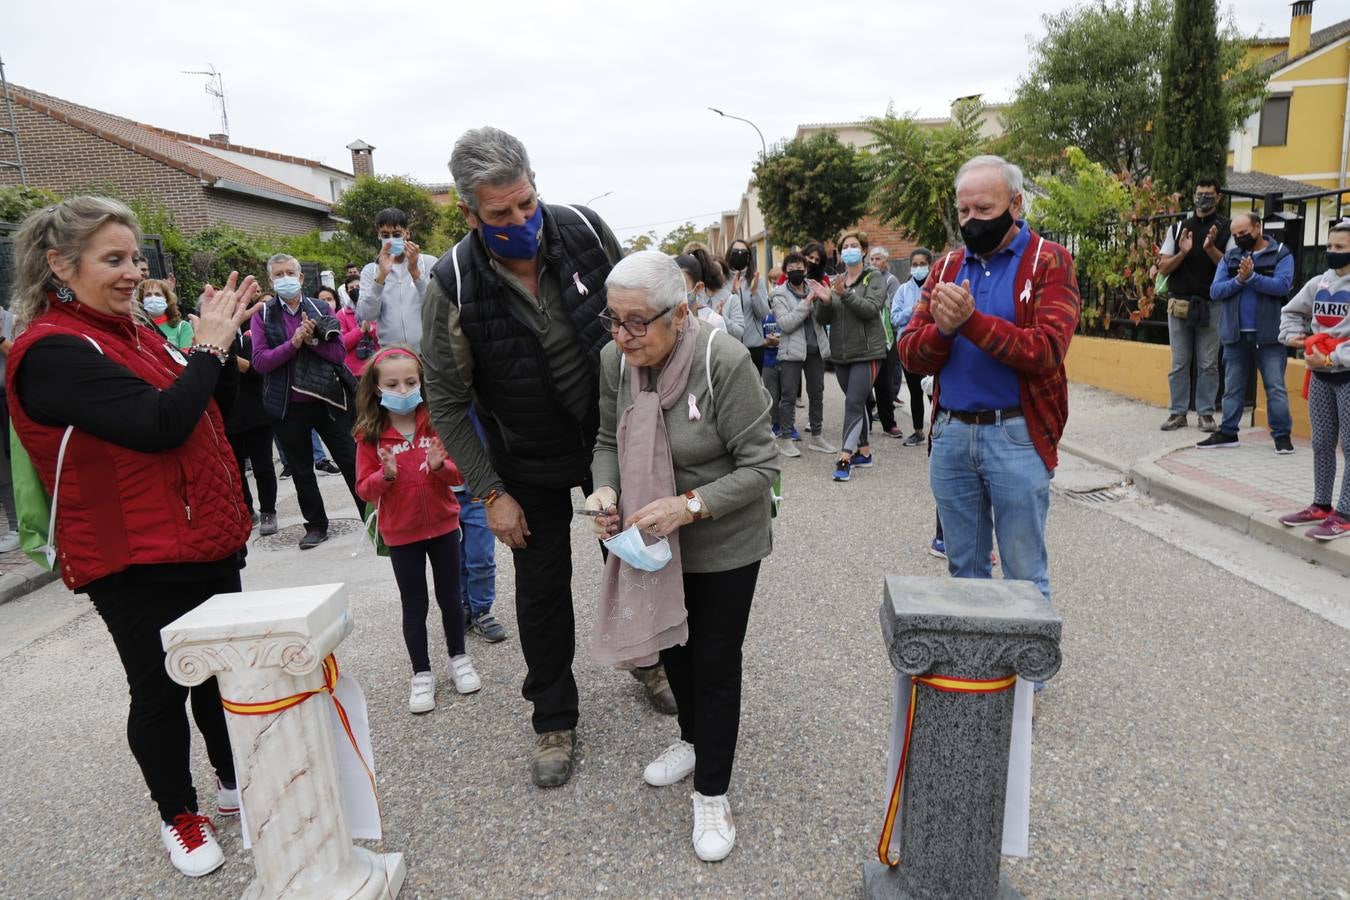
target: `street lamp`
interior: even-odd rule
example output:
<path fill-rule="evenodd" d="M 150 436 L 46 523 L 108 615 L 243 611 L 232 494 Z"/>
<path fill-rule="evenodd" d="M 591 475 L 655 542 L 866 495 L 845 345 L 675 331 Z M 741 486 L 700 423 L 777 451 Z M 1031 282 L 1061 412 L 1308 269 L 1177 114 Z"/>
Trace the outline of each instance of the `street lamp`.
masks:
<path fill-rule="evenodd" d="M 762 149 L 762 159 L 767 159 L 767 146 L 762 132 L 757 125 L 748 119 L 726 113 L 721 110 L 711 107 L 707 108 L 721 117 L 742 121 L 754 128 L 761 141 Z M 773 267 L 773 251 L 766 223 L 764 230 L 764 237 L 766 249 L 766 272 Z"/>
<path fill-rule="evenodd" d="M 600 199 L 603 199 L 613 194 L 613 191 L 607 191 L 588 200 L 584 205 L 589 206 Z"/>

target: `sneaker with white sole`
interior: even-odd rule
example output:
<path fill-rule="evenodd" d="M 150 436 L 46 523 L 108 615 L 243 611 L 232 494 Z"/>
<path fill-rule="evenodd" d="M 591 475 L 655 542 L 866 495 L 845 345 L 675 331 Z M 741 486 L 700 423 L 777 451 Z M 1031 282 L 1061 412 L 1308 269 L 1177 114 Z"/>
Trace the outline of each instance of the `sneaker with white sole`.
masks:
<path fill-rule="evenodd" d="M 463 694 L 468 694 L 478 691 L 481 687 L 481 681 L 467 654 L 450 658 L 449 670 L 451 679 L 458 693 Z"/>
<path fill-rule="evenodd" d="M 227 787 L 217 778 L 218 791 L 217 812 L 219 816 L 238 816 L 240 809 L 240 794 L 237 786 Z"/>
<path fill-rule="evenodd" d="M 410 713 L 421 715 L 431 711 L 435 708 L 435 697 L 436 679 L 434 673 L 427 671 L 414 673 L 411 680 L 409 705 Z"/>
<path fill-rule="evenodd" d="M 687 777 L 694 771 L 696 758 L 694 745 L 681 739 L 669 746 L 653 761 L 644 769 L 643 776 L 646 783 L 654 787 L 663 787 L 675 784 Z"/>
<path fill-rule="evenodd" d="M 795 442 L 789 439 L 781 439 L 777 442 L 778 446 L 778 452 L 783 456 L 787 458 L 797 458 L 802 455 L 800 450 L 796 447 Z"/>
<path fill-rule="evenodd" d="M 696 854 L 701 861 L 710 862 L 723 860 L 732 852 L 736 837 L 736 830 L 727 795 L 706 796 L 694 791 L 692 795 L 694 821 L 692 833 L 692 840 Z"/>
<path fill-rule="evenodd" d="M 201 877 L 219 868 L 224 862 L 223 852 L 216 839 L 214 826 L 209 818 L 185 810 L 176 816 L 171 824 L 161 822 L 161 839 L 173 865 L 183 874 L 189 877 Z"/>

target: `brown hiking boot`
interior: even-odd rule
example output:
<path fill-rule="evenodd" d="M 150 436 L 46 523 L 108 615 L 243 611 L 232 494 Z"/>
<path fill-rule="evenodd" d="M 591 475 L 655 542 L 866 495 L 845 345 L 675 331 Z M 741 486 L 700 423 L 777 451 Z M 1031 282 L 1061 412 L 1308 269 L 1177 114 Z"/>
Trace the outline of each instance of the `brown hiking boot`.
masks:
<path fill-rule="evenodd" d="M 670 687 L 667 675 L 662 664 L 658 663 L 654 666 L 631 669 L 633 677 L 643 684 L 647 698 L 655 710 L 666 715 L 675 715 L 677 711 L 677 704 Z"/>
<path fill-rule="evenodd" d="M 575 729 L 539 733 L 531 759 L 531 779 L 536 786 L 543 788 L 558 787 L 569 781 L 573 766 L 575 747 Z"/>

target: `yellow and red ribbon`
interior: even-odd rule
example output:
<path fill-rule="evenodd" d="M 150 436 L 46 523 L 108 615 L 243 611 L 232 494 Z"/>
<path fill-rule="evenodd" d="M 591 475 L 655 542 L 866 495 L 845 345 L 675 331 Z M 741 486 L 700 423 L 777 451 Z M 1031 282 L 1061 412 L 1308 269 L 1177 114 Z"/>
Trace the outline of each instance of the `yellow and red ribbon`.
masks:
<path fill-rule="evenodd" d="M 970 679 L 934 675 L 911 678 L 911 691 L 900 758 L 877 850 L 880 861 L 893 869 L 901 863 L 899 859 L 892 860 L 890 856 L 890 846 L 902 792 L 916 707 L 918 685 L 922 684 L 940 691 L 963 693 L 993 693 L 1003 691 L 1015 686 L 1017 675 L 991 679 Z"/>

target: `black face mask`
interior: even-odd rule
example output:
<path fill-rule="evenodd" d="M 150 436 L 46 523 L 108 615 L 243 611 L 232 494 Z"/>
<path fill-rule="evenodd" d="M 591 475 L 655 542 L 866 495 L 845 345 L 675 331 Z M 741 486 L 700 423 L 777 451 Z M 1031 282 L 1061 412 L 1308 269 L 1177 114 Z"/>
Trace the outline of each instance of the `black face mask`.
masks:
<path fill-rule="evenodd" d="M 792 270 L 787 273 L 787 279 L 790 284 L 794 286 L 800 286 L 805 283 L 807 273 L 803 270 Z M 1331 255 L 1328 255 L 1329 260 Z"/>
<path fill-rule="evenodd" d="M 1214 196 L 1197 194 L 1193 198 L 1196 211 L 1203 215 L 1207 215 L 1217 207 L 1218 199 Z"/>
<path fill-rule="evenodd" d="M 1350 265 L 1350 251 L 1344 252 L 1338 252 L 1328 251 L 1326 255 L 1328 266 L 1333 269 L 1339 269 Z"/>
<path fill-rule="evenodd" d="M 359 294 L 359 287 L 348 287 L 347 292 L 347 297 L 353 302 L 357 301 Z"/>
<path fill-rule="evenodd" d="M 1258 240 L 1254 234 L 1245 234 L 1243 235 L 1235 235 L 1233 238 L 1235 244 L 1242 252 L 1248 252 L 1252 250 Z"/>
<path fill-rule="evenodd" d="M 1015 221 L 1009 208 L 1000 215 L 992 219 L 982 219 L 972 218 L 959 227 L 967 249 L 978 255 L 983 255 L 993 251 L 1000 244 Z"/>
<path fill-rule="evenodd" d="M 750 260 L 750 255 L 748 250 L 737 248 L 730 251 L 727 258 L 727 262 L 730 268 L 734 271 L 744 270 L 748 267 Z"/>
<path fill-rule="evenodd" d="M 819 281 L 824 274 L 824 265 L 822 261 L 818 263 L 808 263 L 808 273 L 810 278 Z"/>

